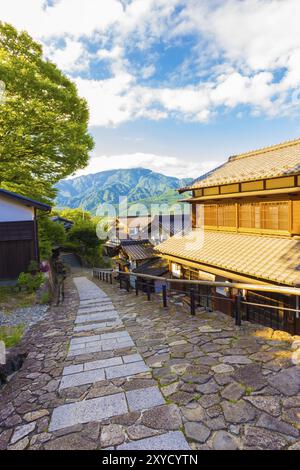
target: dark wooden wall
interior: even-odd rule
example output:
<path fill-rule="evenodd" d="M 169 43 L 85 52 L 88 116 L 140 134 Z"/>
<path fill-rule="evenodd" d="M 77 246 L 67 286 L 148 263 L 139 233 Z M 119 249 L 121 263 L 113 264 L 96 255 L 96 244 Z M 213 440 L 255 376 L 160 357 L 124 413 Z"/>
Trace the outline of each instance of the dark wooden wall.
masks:
<path fill-rule="evenodd" d="M 26 221 L 22 222 L 4 222 L 0 223 L 0 279 L 15 279 L 21 272 L 26 271 L 31 260 L 37 260 L 36 253 L 37 253 L 36 246 L 35 226 L 34 221 Z"/>

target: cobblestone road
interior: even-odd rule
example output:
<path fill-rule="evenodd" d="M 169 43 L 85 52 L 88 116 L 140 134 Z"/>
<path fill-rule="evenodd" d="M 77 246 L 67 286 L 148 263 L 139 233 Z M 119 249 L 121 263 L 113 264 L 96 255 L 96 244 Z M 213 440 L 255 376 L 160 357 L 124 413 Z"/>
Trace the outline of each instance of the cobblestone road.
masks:
<path fill-rule="evenodd" d="M 64 306 L 50 309 L 44 321 L 30 329 L 19 348 L 20 352 L 29 352 L 23 366 L 0 392 L 0 449 L 190 449 L 300 449 L 300 368 L 291 362 L 293 338 L 285 333 L 245 323 L 241 328 L 235 327 L 231 318 L 221 314 L 201 312 L 192 318 L 183 306 L 173 304 L 164 310 L 158 297 L 148 302 L 143 295 L 138 297 L 105 283 L 92 282 L 82 275 L 74 278 L 75 287 L 68 279 Z"/>

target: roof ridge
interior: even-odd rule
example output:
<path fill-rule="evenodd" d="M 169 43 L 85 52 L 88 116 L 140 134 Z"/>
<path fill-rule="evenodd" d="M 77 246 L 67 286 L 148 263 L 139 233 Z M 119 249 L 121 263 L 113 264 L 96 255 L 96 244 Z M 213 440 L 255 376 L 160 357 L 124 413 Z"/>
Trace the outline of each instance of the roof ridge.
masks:
<path fill-rule="evenodd" d="M 265 153 L 280 149 L 291 146 L 295 145 L 300 144 L 300 138 L 296 138 L 298 139 L 294 139 L 282 142 L 283 143 L 276 144 L 269 146 L 264 147 L 239 154 L 230 156 L 227 161 L 232 161 L 248 157 L 257 155 L 261 153 Z"/>

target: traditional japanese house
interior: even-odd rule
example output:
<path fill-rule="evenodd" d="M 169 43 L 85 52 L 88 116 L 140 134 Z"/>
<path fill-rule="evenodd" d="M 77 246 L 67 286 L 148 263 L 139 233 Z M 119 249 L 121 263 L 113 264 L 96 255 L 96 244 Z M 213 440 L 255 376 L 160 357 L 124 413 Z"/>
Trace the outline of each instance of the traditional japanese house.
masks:
<path fill-rule="evenodd" d="M 108 231 L 107 233 L 109 238 L 117 240 L 122 239 L 142 239 L 142 232 L 148 225 L 151 220 L 151 215 L 128 215 L 126 216 L 119 216 L 114 218 L 109 221 L 108 226 Z"/>
<path fill-rule="evenodd" d="M 121 271 L 130 272 L 134 269 L 138 268 L 146 262 L 153 259 L 159 258 L 158 253 L 154 251 L 152 244 L 147 240 L 120 240 L 117 242 L 107 242 L 106 246 L 114 247 L 113 256 L 113 261 L 114 267 Z"/>
<path fill-rule="evenodd" d="M 181 214 L 158 214 L 154 216 L 147 226 L 143 229 L 142 234 L 142 238 L 148 238 L 150 242 L 154 245 L 156 245 L 166 240 L 177 233 L 188 232 L 191 227 L 191 218 L 189 213 L 183 213 Z"/>
<path fill-rule="evenodd" d="M 126 277 L 129 281 L 132 287 L 135 287 L 136 277 L 134 274 L 143 274 L 155 276 L 162 276 L 168 274 L 169 270 L 168 262 L 162 259 L 154 249 L 153 245 L 146 239 L 141 240 L 120 240 L 116 241 L 110 240 L 104 244 L 106 255 L 112 259 L 113 268 L 128 273 L 132 273 L 132 276 Z M 149 280 L 149 283 L 151 291 L 160 291 L 162 283 L 153 280 Z M 141 290 L 147 291 L 147 283 L 139 277 L 139 286 Z"/>
<path fill-rule="evenodd" d="M 174 277 L 216 281 L 237 281 L 258 284 L 273 284 L 281 286 L 300 287 L 300 139 L 230 157 L 227 162 L 197 179 L 188 187 L 182 188 L 179 192 L 192 191 L 192 197 L 186 201 L 191 205 L 192 219 L 192 231 L 189 235 L 172 237 L 155 247 L 169 263 L 169 267 Z M 276 294 L 265 295 L 261 293 L 248 291 L 247 300 L 257 304 L 273 305 L 281 308 L 273 309 L 265 307 L 248 306 L 247 319 L 299 334 L 300 324 L 299 315 L 281 310 L 284 306 L 299 309 L 299 297 Z M 205 305 L 232 315 L 232 303 L 227 301 L 232 292 L 225 288 L 209 289 L 199 286 L 199 292 L 217 296 L 217 300 L 210 301 Z"/>
<path fill-rule="evenodd" d="M 0 279 L 15 279 L 22 271 L 26 271 L 31 261 L 39 261 L 39 253 L 37 223 L 37 211 L 51 211 L 50 206 L 15 193 L 0 188 Z"/>

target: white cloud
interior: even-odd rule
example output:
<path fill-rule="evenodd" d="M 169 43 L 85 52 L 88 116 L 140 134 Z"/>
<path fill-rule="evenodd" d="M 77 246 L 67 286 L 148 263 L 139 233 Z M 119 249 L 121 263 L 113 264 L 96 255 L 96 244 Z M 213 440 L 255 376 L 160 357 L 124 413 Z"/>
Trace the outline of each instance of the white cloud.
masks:
<path fill-rule="evenodd" d="M 46 45 L 44 48 L 44 53 L 47 58 L 56 64 L 61 70 L 71 72 L 78 72 L 86 69 L 89 65 L 90 59 L 90 55 L 81 42 L 66 38 L 65 43 L 65 47 L 61 48 L 58 48 L 53 44 Z"/>
<path fill-rule="evenodd" d="M 135 153 L 131 154 L 125 154 L 109 156 L 92 156 L 87 167 L 77 172 L 76 176 L 84 175 L 112 169 L 124 169 L 140 167 L 151 169 L 152 171 L 161 173 L 170 176 L 174 176 L 180 178 L 190 177 L 195 179 L 195 175 L 199 176 L 217 166 L 219 162 L 211 160 L 210 161 L 192 162 L 187 161 L 183 158 L 164 156 L 148 153 Z"/>
<path fill-rule="evenodd" d="M 53 5 L 47 6 L 45 0 L 32 0 L 28 1 L 20 0 L 1 0 L 1 20 L 12 23 L 18 28 L 25 29 L 35 37 L 44 38 L 48 38 L 52 36 L 57 36 L 72 35 L 73 37 L 88 36 L 97 31 L 104 31 L 121 17 L 123 13 L 122 3 L 117 0 L 57 0 Z"/>
<path fill-rule="evenodd" d="M 12 23 L 19 28 L 23 28 L 46 45 L 46 55 L 65 71 L 75 76 L 79 91 L 88 101 L 90 107 L 91 125 L 102 126 L 115 126 L 128 121 L 140 118 L 156 120 L 172 117 L 191 121 L 206 122 L 222 108 L 232 109 L 241 105 L 248 106 L 253 114 L 264 114 L 268 116 L 289 115 L 299 111 L 300 67 L 300 36 L 299 32 L 300 0 L 158 0 L 56 0 L 53 5 L 45 7 L 45 0 L 30 0 L 30 9 L 24 0 L 1 0 L 1 19 Z M 180 68 L 171 71 L 172 82 L 167 79 L 159 80 L 159 69 L 148 53 L 150 46 L 158 42 L 166 47 L 173 46 L 187 35 L 193 35 L 197 42 L 195 46 L 186 50 L 186 56 Z M 108 78 L 91 80 L 80 78 L 80 72 L 87 70 L 95 58 L 108 62 Z M 128 52 L 132 54 L 137 49 L 145 55 L 144 64 L 138 66 L 128 58 Z M 140 83 L 140 79 L 146 80 L 155 77 L 156 87 Z M 184 74 L 186 82 L 182 86 L 177 78 L 181 70 Z M 93 54 L 88 51 L 88 43 L 93 44 Z M 63 38 L 66 46 L 58 45 Z"/>
<path fill-rule="evenodd" d="M 145 79 L 149 78 L 154 75 L 154 74 L 156 70 L 155 66 L 152 64 L 149 65 L 142 68 L 141 75 L 143 79 Z"/>

